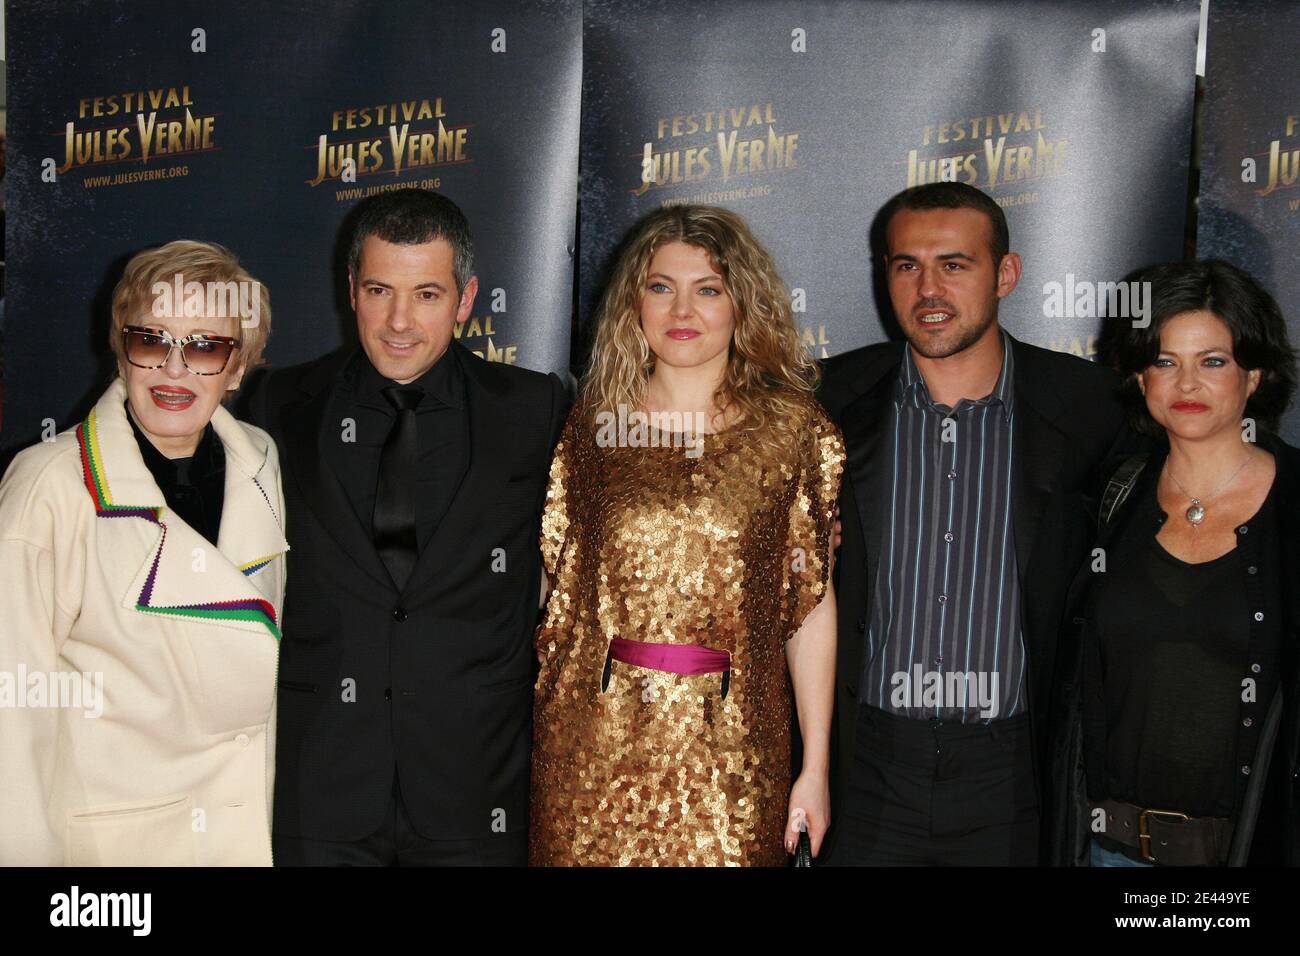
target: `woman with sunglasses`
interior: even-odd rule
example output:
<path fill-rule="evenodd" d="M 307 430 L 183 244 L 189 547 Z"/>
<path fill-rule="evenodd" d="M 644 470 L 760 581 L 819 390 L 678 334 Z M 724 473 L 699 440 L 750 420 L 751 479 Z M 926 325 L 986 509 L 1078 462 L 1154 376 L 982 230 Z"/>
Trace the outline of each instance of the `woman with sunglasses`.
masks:
<path fill-rule="evenodd" d="M 0 735 L 0 865 L 271 865 L 270 812 L 274 765 L 275 680 L 284 572 L 283 508 L 276 448 L 265 432 L 236 420 L 222 405 L 262 356 L 271 319 L 268 292 L 220 245 L 179 240 L 134 256 L 113 293 L 111 342 L 118 374 L 82 423 L 19 454 L 0 483 L 0 699 L 9 685 Z"/>

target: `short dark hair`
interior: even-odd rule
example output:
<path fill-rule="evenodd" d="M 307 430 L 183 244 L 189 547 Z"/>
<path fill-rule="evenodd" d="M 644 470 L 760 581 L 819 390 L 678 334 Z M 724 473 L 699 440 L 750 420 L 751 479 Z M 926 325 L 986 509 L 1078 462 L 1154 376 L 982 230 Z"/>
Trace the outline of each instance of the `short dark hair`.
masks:
<path fill-rule="evenodd" d="M 886 238 L 890 222 L 900 210 L 972 209 L 983 213 L 989 218 L 992 229 L 991 251 L 996 269 L 1010 249 L 1009 230 L 1003 210 L 989 195 L 965 183 L 940 181 L 906 189 L 892 197 L 881 210 L 877 218 L 882 241 Z"/>
<path fill-rule="evenodd" d="M 363 244 L 370 235 L 397 245 L 423 244 L 439 239 L 447 241 L 453 249 L 453 268 L 458 294 L 462 293 L 473 274 L 474 250 L 468 222 L 462 210 L 450 199 L 431 191 L 409 187 L 380 193 L 362 201 L 355 212 L 355 223 L 348 255 L 348 270 L 357 279 Z"/>
<path fill-rule="evenodd" d="M 1163 435 L 1161 427 L 1151 417 L 1135 376 L 1149 368 L 1158 359 L 1162 326 L 1173 317 L 1189 312 L 1208 311 L 1225 323 L 1232 337 L 1234 362 L 1246 370 L 1261 369 L 1260 382 L 1246 403 L 1246 416 L 1255 419 L 1265 430 L 1275 432 L 1281 416 L 1289 406 L 1296 383 L 1296 358 L 1288 338 L 1287 325 L 1277 302 L 1250 274 L 1221 259 L 1167 263 L 1148 268 L 1136 274 L 1137 281 L 1150 282 L 1149 323 L 1145 328 L 1126 327 L 1116 338 L 1111 353 L 1111 364 L 1124 378 L 1120 394 L 1127 407 L 1134 428 L 1146 434 Z"/>

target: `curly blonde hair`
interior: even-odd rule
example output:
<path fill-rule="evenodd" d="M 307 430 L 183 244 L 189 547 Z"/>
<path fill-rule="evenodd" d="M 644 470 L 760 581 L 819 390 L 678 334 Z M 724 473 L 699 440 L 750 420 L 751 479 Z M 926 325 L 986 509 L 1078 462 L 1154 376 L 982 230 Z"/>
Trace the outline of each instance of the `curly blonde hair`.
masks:
<path fill-rule="evenodd" d="M 616 410 L 620 404 L 635 409 L 644 409 L 649 377 L 656 363 L 640 324 L 640 310 L 653 255 L 661 246 L 675 241 L 703 249 L 720 275 L 733 304 L 735 325 L 724 375 L 714 394 L 714 403 L 724 416 L 733 408 L 741 413 L 736 426 L 756 433 L 765 448 L 788 451 L 798 447 L 806 410 L 818 380 L 818 366 L 802 345 L 793 320 L 790 299 L 773 260 L 739 215 L 720 207 L 687 204 L 661 208 L 642 218 L 627 242 L 602 299 L 591 356 L 581 384 L 580 401 L 586 415 Z"/>

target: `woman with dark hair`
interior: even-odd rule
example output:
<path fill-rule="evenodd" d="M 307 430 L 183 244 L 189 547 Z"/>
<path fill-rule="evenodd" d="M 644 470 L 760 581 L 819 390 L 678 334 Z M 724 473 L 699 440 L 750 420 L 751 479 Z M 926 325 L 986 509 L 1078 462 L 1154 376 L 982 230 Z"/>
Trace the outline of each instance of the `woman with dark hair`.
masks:
<path fill-rule="evenodd" d="M 738 215 L 712 206 L 678 206 L 655 211 L 641 222 L 618 263 L 603 304 L 589 368 L 553 460 L 542 527 L 543 566 L 551 586 L 537 645 L 542 662 L 535 697 L 529 861 L 534 865 L 781 865 L 797 843 L 801 816 L 816 855 L 829 821 L 828 763 L 835 647 L 835 603 L 829 575 L 831 531 L 844 454 L 841 435 L 811 396 L 817 368 L 803 348 L 775 264 Z M 803 742 L 802 771 L 791 781 L 791 686 Z"/>
<path fill-rule="evenodd" d="M 1150 325 L 1126 330 L 1113 351 L 1137 428 L 1157 438 L 1157 451 L 1123 462 L 1102 498 L 1098 546 L 1074 582 L 1061 658 L 1074 668 L 1065 678 L 1053 754 L 1055 863 L 1104 866 L 1294 864 L 1300 856 L 1300 805 L 1295 794 L 1300 606 L 1300 454 L 1274 431 L 1295 387 L 1295 361 L 1279 306 L 1249 275 L 1224 261 L 1159 265 L 1138 277 L 1150 286 Z"/>

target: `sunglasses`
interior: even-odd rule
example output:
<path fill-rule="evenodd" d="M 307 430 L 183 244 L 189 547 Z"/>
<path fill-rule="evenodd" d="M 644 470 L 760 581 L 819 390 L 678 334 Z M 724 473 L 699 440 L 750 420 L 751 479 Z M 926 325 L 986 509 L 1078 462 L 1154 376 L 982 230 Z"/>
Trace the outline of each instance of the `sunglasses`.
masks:
<path fill-rule="evenodd" d="M 195 334 L 178 339 L 173 338 L 166 330 L 127 325 L 122 329 L 124 352 L 129 363 L 139 368 L 154 369 L 165 366 L 173 349 L 180 348 L 183 363 L 190 372 L 197 375 L 216 375 L 224 371 L 232 353 L 241 346 L 240 340 L 230 337 L 206 334 Z"/>

